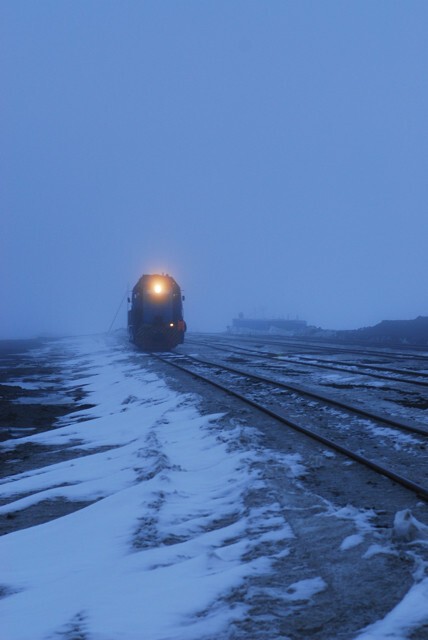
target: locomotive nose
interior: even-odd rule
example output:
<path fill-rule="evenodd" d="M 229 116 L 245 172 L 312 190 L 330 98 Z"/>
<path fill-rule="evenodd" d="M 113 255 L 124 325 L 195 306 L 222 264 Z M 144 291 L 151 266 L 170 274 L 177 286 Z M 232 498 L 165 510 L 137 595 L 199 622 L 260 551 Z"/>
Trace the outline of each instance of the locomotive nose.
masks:
<path fill-rule="evenodd" d="M 144 274 L 133 288 L 132 305 L 128 315 L 128 323 L 130 338 L 136 345 L 147 350 L 167 350 L 173 348 L 179 344 L 183 343 L 185 328 L 183 319 L 182 298 L 180 287 L 171 276 L 161 274 Z"/>

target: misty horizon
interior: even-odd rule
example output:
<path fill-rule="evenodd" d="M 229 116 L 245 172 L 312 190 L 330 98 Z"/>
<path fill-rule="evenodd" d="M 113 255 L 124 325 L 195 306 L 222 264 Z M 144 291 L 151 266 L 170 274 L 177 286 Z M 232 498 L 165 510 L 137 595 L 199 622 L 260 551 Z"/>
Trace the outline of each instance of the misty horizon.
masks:
<path fill-rule="evenodd" d="M 2 211 L 0 339 L 53 335 L 107 332 L 121 301 L 125 300 L 113 329 L 126 326 L 126 293 L 144 273 L 170 273 L 185 294 L 184 312 L 189 331 L 224 331 L 241 312 L 246 317 L 296 318 L 323 329 L 356 329 L 395 319 L 405 320 L 428 315 L 424 279 L 428 266 L 427 240 L 428 87 L 426 81 L 428 46 L 426 33 L 427 3 L 313 2 L 181 2 L 106 3 L 96 0 L 59 3 L 50 0 L 40 3 L 5 1 L 0 5 L 2 105 L 0 206 Z"/>

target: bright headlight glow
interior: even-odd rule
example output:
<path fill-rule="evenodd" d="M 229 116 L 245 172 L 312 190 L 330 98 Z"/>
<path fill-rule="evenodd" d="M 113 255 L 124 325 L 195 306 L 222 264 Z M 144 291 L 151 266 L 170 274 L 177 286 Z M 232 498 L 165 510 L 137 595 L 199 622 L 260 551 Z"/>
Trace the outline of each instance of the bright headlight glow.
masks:
<path fill-rule="evenodd" d="M 153 288 L 154 292 L 154 293 L 159 294 L 163 292 L 163 288 L 161 283 L 155 283 Z"/>

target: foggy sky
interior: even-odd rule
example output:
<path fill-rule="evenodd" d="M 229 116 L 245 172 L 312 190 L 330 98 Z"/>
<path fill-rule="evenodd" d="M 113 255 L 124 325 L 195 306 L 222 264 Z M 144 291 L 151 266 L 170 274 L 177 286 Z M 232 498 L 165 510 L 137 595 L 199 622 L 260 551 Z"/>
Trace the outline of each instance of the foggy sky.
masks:
<path fill-rule="evenodd" d="M 190 330 L 223 330 L 240 311 L 247 316 L 297 317 L 322 328 L 357 328 L 390 319 L 428 315 L 426 286 L 428 222 L 428 5 L 425 1 L 365 0 L 352 1 L 153 0 L 149 1 L 103 0 L 3 0 L 0 4 L 1 136 L 0 337 L 53 333 L 87 333 L 107 330 L 124 293 L 143 273 L 166 272 L 174 276 L 186 294 L 185 313 Z M 125 305 L 115 326 L 125 326 Z"/>

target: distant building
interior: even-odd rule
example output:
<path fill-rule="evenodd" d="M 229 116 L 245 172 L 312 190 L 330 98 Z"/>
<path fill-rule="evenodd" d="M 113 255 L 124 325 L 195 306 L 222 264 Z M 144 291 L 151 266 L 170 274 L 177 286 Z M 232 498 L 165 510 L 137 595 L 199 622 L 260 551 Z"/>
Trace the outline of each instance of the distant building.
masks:
<path fill-rule="evenodd" d="M 262 333 L 279 333 L 289 335 L 294 335 L 302 333 L 306 330 L 307 326 L 306 321 L 300 320 L 270 319 L 250 319 L 244 318 L 242 314 L 239 314 L 240 317 L 233 319 L 232 322 L 231 332 L 236 333 L 251 333 L 255 332 Z"/>

